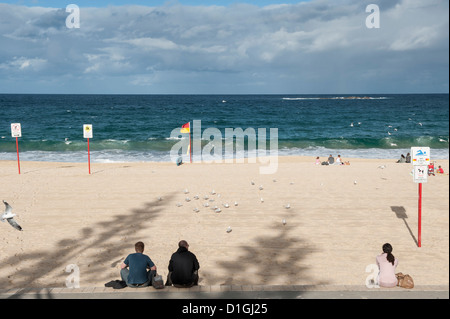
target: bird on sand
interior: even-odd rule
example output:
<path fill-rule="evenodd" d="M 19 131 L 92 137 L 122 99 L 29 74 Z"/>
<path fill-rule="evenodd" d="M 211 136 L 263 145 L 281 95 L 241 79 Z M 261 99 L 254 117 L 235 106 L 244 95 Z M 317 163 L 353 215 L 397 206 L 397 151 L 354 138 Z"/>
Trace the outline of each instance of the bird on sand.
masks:
<path fill-rule="evenodd" d="M 0 218 L 3 223 L 6 219 L 10 225 L 16 229 L 20 231 L 22 231 L 22 227 L 15 221 L 13 217 L 17 215 L 12 213 L 12 208 L 8 203 L 3 200 L 3 202 L 5 205 L 5 211 Z"/>

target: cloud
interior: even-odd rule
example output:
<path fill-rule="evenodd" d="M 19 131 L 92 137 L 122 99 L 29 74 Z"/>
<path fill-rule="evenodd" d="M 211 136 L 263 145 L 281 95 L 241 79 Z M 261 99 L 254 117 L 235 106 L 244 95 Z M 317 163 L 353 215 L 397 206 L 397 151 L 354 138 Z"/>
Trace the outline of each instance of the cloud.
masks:
<path fill-rule="evenodd" d="M 28 70 L 34 71 L 38 71 L 44 68 L 46 63 L 47 63 L 47 60 L 38 58 L 15 57 L 13 57 L 13 58 L 13 59 L 0 64 L 0 69 L 3 69 L 9 71 L 30 71 Z"/>
<path fill-rule="evenodd" d="M 227 6 L 185 6 L 177 4 L 154 7 L 132 5 L 97 8 L 80 8 L 80 29 L 69 29 L 65 26 L 66 12 L 60 8 L 45 8 L 0 4 L 0 79 L 0 88 L 16 87 L 28 71 L 30 84 L 37 81 L 52 82 L 60 78 L 61 87 L 69 93 L 81 93 L 92 89 L 92 83 L 97 83 L 96 88 L 117 93 L 150 93 L 144 88 L 152 88 L 151 93 L 337 93 L 354 93 L 372 91 L 448 91 L 448 0 L 419 1 L 415 0 L 371 1 L 379 5 L 381 26 L 378 30 L 365 28 L 366 5 L 357 0 L 343 0 L 335 1 L 313 0 L 309 2 L 261 7 L 245 4 L 238 4 Z M 422 74 L 435 73 L 434 82 Z M 23 91 L 34 91 L 32 87 L 23 87 Z M 416 77 L 413 82 L 406 77 Z"/>

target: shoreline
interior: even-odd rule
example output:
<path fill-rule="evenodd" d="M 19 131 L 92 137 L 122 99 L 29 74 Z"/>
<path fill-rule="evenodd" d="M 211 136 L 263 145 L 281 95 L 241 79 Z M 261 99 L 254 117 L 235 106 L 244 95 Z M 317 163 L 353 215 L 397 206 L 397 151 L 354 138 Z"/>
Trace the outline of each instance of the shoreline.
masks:
<path fill-rule="evenodd" d="M 69 265 L 79 266 L 81 287 L 102 286 L 111 280 L 120 279 L 118 265 L 133 249 L 134 243 L 140 240 L 146 244 L 145 251 L 157 265 L 159 274 L 166 278 L 169 259 L 180 239 L 187 240 L 200 262 L 200 285 L 363 285 L 370 274 L 365 268 L 374 263 L 383 243 L 390 242 L 399 261 L 398 271 L 411 274 L 416 285 L 440 285 L 449 283 L 449 194 L 449 160 L 438 160 L 446 175 L 430 176 L 424 185 L 422 247 L 417 248 L 417 187 L 410 174 L 413 165 L 395 165 L 392 159 L 348 159 L 352 165 L 315 166 L 313 157 L 281 157 L 275 174 L 260 175 L 259 170 L 265 163 L 244 163 L 240 165 L 187 163 L 178 167 L 173 163 L 95 163 L 91 165 L 92 175 L 88 174 L 88 163 L 25 162 L 18 176 L 16 161 L 0 161 L 1 197 L 10 204 L 23 231 L 19 232 L 6 223 L 1 223 L 0 261 L 4 266 L 0 271 L 0 289 L 31 287 L 64 287 L 69 274 L 65 269 Z M 222 209 L 216 214 L 211 208 L 216 205 Z M 228 209 L 221 205 L 226 202 L 231 205 Z M 432 271 L 424 261 L 434 266 Z M 230 225 L 232 232 L 225 232 Z M 289 202 L 291 209 L 284 208 Z"/>
<path fill-rule="evenodd" d="M 190 163 L 183 160 L 183 164 L 249 164 L 268 161 L 268 159 L 275 157 L 273 156 L 260 156 L 262 157 L 246 158 L 233 158 L 231 162 L 227 162 L 232 159 L 223 159 L 219 162 L 209 163 L 206 161 Z M 317 156 L 291 155 L 278 155 L 277 158 L 282 160 L 278 162 L 289 162 L 298 160 L 302 162 L 312 162 L 314 164 Z M 121 164 L 125 163 L 136 164 L 175 164 L 175 162 L 169 161 L 113 161 L 97 162 L 91 160 L 91 164 Z M 374 158 L 352 157 L 341 157 L 343 161 L 355 162 L 366 161 L 389 161 L 395 164 L 398 158 Z M 35 163 L 75 164 L 83 164 L 87 163 L 87 159 L 84 161 L 61 161 L 39 160 L 26 160 L 20 159 L 20 162 Z M 7 159 L 0 159 L 0 163 L 13 162 L 17 164 L 17 160 Z M 437 158 L 431 160 L 432 162 L 443 161 L 449 161 L 449 158 Z M 329 156 L 319 156 L 321 162 L 327 160 Z M 412 163 L 402 163 L 404 164 L 408 164 L 412 165 Z M 92 153 L 91 158 L 92 160 Z"/>

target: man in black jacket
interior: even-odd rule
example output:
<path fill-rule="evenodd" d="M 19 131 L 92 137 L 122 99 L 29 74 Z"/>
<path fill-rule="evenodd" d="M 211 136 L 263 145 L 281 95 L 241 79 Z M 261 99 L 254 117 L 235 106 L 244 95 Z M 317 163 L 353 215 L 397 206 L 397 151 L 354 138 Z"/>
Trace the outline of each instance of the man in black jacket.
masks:
<path fill-rule="evenodd" d="M 172 254 L 168 267 L 169 273 L 167 277 L 166 286 L 173 285 L 177 287 L 191 287 L 194 285 L 198 285 L 199 276 L 198 275 L 199 263 L 195 255 L 188 251 L 189 245 L 185 240 L 181 240 L 178 245 L 179 247 L 177 251 Z"/>

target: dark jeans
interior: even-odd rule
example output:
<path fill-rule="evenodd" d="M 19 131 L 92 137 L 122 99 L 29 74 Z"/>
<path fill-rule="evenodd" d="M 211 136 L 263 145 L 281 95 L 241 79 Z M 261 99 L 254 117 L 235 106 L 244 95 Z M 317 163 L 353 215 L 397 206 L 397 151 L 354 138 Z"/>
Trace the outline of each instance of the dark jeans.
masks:
<path fill-rule="evenodd" d="M 177 284 L 172 282 L 171 277 L 172 272 L 169 272 L 168 276 L 167 277 L 166 284 L 164 285 L 169 286 L 171 286 L 172 285 L 179 288 L 188 288 L 198 284 L 199 277 L 198 272 L 199 271 L 194 271 L 194 273 L 192 275 L 192 282 L 187 284 Z"/>
<path fill-rule="evenodd" d="M 146 282 L 139 284 L 134 284 L 128 283 L 129 268 L 123 268 L 122 270 L 121 268 L 120 274 L 123 281 L 125 281 L 128 287 L 132 287 L 134 288 L 150 286 L 152 282 L 152 278 L 156 275 L 156 271 L 152 270 L 148 270 L 147 272 L 147 276 L 148 280 Z"/>

